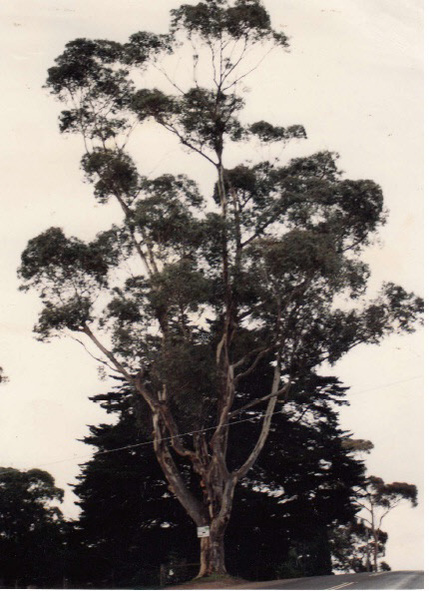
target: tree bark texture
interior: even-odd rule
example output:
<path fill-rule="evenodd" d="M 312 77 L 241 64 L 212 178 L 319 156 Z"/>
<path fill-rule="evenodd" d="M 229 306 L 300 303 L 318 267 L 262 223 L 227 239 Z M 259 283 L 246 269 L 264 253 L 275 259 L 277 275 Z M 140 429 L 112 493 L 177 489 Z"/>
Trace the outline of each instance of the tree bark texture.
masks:
<path fill-rule="evenodd" d="M 227 574 L 225 563 L 224 536 L 217 533 L 211 533 L 209 537 L 204 537 L 200 539 L 200 569 L 197 577 L 200 578 L 214 574 L 221 575 Z"/>

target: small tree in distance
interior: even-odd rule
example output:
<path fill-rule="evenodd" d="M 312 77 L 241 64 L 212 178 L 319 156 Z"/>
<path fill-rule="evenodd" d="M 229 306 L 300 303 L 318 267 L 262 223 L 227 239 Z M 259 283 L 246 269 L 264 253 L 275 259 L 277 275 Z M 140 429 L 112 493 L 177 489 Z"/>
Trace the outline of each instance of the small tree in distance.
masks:
<path fill-rule="evenodd" d="M 209 526 L 209 537 L 201 537 L 201 576 L 225 573 L 224 536 L 231 514 L 235 488 L 255 464 L 267 439 L 276 407 L 285 405 L 292 420 L 301 413 L 296 394 L 325 362 L 333 364 L 359 344 L 376 344 L 393 331 L 411 332 L 422 311 L 422 301 L 393 283 L 386 283 L 375 299 L 365 297 L 369 269 L 360 256 L 384 221 L 382 190 L 373 181 L 344 179 L 337 165 L 337 154 L 325 151 L 284 164 L 251 162 L 253 142 L 277 147 L 307 136 L 302 125 L 277 126 L 262 120 L 251 124 L 241 122 L 245 78 L 272 48 L 288 49 L 288 38 L 272 28 L 269 15 L 259 0 L 203 0 L 195 5 L 186 4 L 173 11 L 169 34 L 135 33 L 125 45 L 105 40 L 78 39 L 70 42 L 49 72 L 47 87 L 66 107 L 60 118 L 60 131 L 81 134 L 85 145 L 82 167 L 99 203 L 117 201 L 125 219 L 87 244 L 53 227 L 28 242 L 19 272 L 24 289 L 38 289 L 44 307 L 35 330 L 42 340 L 67 331 L 90 341 L 98 352 L 97 360 L 136 390 L 128 399 L 143 428 L 149 427 L 143 406 L 149 409 L 155 453 L 171 490 L 197 526 Z M 152 179 L 142 174 L 126 148 L 130 135 L 140 131 L 146 148 L 151 148 L 143 126 L 150 120 L 169 132 L 175 142 L 213 166 L 213 197 L 205 199 L 187 175 L 161 175 Z M 230 455 L 230 426 L 248 415 L 262 419 L 259 433 L 240 460 Z M 173 51 L 190 60 L 186 79 L 177 79 L 167 63 Z M 237 144 L 244 158 L 240 164 L 228 165 L 225 147 Z M 188 461 L 199 482 L 198 490 L 190 484 L 189 470 L 181 470 L 175 456 Z M 143 87 L 154 78 L 158 87 Z"/>
<path fill-rule="evenodd" d="M 4 374 L 4 371 L 2 367 L 0 367 L 0 384 L 5 383 L 8 381 L 8 377 Z"/>
<path fill-rule="evenodd" d="M 333 565 L 333 569 L 348 573 L 353 572 L 369 572 L 374 571 L 372 532 L 368 525 L 359 518 L 355 518 L 349 524 L 334 524 L 331 530 L 330 543 Z M 385 549 L 388 538 L 387 533 L 378 529 L 378 555 L 385 556 Z M 390 570 L 390 567 L 385 563 L 380 564 L 381 570 Z"/>
<path fill-rule="evenodd" d="M 359 490 L 359 497 L 355 501 L 358 506 L 362 508 L 365 516 L 361 516 L 362 521 L 367 524 L 371 535 L 371 543 L 368 542 L 368 548 L 372 548 L 373 566 L 374 571 L 378 572 L 378 558 L 380 551 L 380 546 L 385 544 L 384 534 L 381 530 L 381 526 L 384 519 L 390 512 L 404 500 L 409 501 L 413 507 L 417 506 L 417 489 L 415 485 L 402 482 L 395 482 L 387 484 L 379 477 L 371 476 L 366 479 L 365 486 Z"/>

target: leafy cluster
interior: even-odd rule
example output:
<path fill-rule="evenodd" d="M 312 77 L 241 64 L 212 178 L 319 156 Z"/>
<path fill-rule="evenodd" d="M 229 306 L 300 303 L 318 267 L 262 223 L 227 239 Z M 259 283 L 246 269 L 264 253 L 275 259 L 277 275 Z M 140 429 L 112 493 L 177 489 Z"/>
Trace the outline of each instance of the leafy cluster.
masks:
<path fill-rule="evenodd" d="M 365 488 L 366 490 L 366 494 L 374 505 L 389 510 L 395 506 L 402 500 L 408 500 L 413 507 L 417 506 L 417 489 L 415 485 L 402 482 L 395 482 L 387 484 L 379 477 L 372 476 L 367 479 Z"/>
<path fill-rule="evenodd" d="M 278 44 L 287 48 L 288 42 L 286 36 L 272 30 L 270 17 L 260 0 L 237 0 L 232 4 L 227 3 L 226 0 L 206 0 L 195 5 L 184 4 L 178 9 L 172 10 L 172 30 L 176 31 L 182 27 L 190 37 L 195 33 L 208 43 L 220 39 L 224 36 L 228 36 L 235 40 L 245 40 L 250 43 L 272 38 Z"/>

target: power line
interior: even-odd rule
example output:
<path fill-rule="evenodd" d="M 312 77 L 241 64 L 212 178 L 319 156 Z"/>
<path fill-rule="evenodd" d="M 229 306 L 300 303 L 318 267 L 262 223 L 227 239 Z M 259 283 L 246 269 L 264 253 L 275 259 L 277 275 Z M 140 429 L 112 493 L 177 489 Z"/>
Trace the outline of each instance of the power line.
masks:
<path fill-rule="evenodd" d="M 366 393 L 370 391 L 374 391 L 383 388 L 392 386 L 401 383 L 409 382 L 410 381 L 420 379 L 423 377 L 421 376 L 414 376 L 414 377 L 401 380 L 399 380 L 371 388 L 358 392 L 354 392 L 347 395 L 350 396 L 361 395 Z"/>
<path fill-rule="evenodd" d="M 35 469 L 63 463 L 81 459 L 104 455 L 154 444 L 152 440 L 150 441 L 142 442 L 102 451 L 99 451 L 94 454 L 88 454 L 66 458 L 36 466 L 31 469 Z M 422 376 L 413 376 L 415 377 L 395 381 L 358 392 L 347 394 L 347 396 L 354 396 L 363 394 L 372 391 L 422 378 Z M 205 428 L 186 432 L 172 436 L 168 436 L 160 439 L 159 441 L 170 441 L 174 439 L 183 437 L 197 433 L 202 433 L 214 430 L 218 426 L 213 426 Z M 222 427 L 230 427 L 230 426 L 262 418 L 264 415 L 254 415 L 254 416 L 224 424 Z M 286 414 L 283 409 L 278 411 L 273 412 L 273 416 L 279 414 Z M 6 471 L 9 469 L 4 469 L 3 473 Z"/>
<path fill-rule="evenodd" d="M 132 444 L 108 450 L 99 451 L 94 454 L 87 454 L 54 461 L 33 467 L 35 469 L 80 459 L 108 454 L 153 444 L 153 440 L 144 442 Z M 169 441 L 178 438 L 183 437 L 197 433 L 201 433 L 213 430 L 217 428 L 217 426 L 214 426 L 205 428 L 186 432 L 172 436 L 168 436 L 160 439 L 159 441 Z M 244 422 L 262 418 L 263 415 L 255 415 L 248 418 L 235 421 L 231 423 L 224 424 L 222 427 L 229 427 Z M 273 416 L 281 413 L 285 414 L 283 410 L 273 412 Z"/>

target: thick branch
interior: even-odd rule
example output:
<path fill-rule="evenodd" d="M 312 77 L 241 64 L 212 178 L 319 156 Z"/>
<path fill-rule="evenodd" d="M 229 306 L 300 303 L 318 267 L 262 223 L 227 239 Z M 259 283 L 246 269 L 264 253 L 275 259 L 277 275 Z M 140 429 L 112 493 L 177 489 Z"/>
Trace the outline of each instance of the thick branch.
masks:
<path fill-rule="evenodd" d="M 134 383 L 134 379 L 130 374 L 116 358 L 111 351 L 108 350 L 98 339 L 92 332 L 87 324 L 85 324 L 82 330 L 94 344 L 106 357 L 116 369 L 116 370 L 122 374 L 128 383 L 132 384 Z"/>
<path fill-rule="evenodd" d="M 163 439 L 162 431 L 159 414 L 153 412 L 154 438 L 154 450 L 158 461 L 161 466 L 170 486 L 170 488 L 184 508 L 198 527 L 207 524 L 207 516 L 205 513 L 203 505 L 190 493 L 172 457 L 167 445 Z"/>
<path fill-rule="evenodd" d="M 244 364 L 252 356 L 266 350 L 266 346 L 260 346 L 256 348 L 255 348 L 249 352 L 236 362 L 233 365 L 234 369 L 236 369 Z M 242 313 L 241 312 L 240 317 L 241 318 L 245 317 L 247 313 Z M 253 308 L 246 312 L 248 312 L 249 315 L 253 312 Z"/>
<path fill-rule="evenodd" d="M 272 393 L 273 395 L 269 402 L 264 418 L 260 435 L 252 451 L 247 459 L 240 468 L 233 472 L 233 476 L 237 478 L 237 480 L 243 478 L 251 468 L 252 468 L 264 446 L 269 433 L 272 417 L 279 393 L 280 381 L 280 370 L 279 359 L 275 369 L 272 387 Z M 291 385 L 289 381 L 287 388 L 289 389 Z"/>
<path fill-rule="evenodd" d="M 144 238 L 142 243 L 146 243 L 148 249 L 148 253 L 149 259 L 143 251 L 140 244 L 136 238 L 134 234 L 134 230 L 128 222 L 126 221 L 127 226 L 132 240 L 133 240 L 134 246 L 144 265 L 149 275 L 151 275 L 158 272 L 158 269 L 154 259 L 153 254 L 151 250 L 150 244 L 144 241 Z M 119 192 L 115 191 L 115 196 L 123 211 L 127 219 L 132 218 L 133 214 L 131 210 L 123 200 Z"/>
<path fill-rule="evenodd" d="M 253 362 L 248 369 L 238 374 L 235 378 L 235 383 L 237 383 L 243 378 L 247 376 L 252 373 L 262 358 L 272 350 L 272 347 L 267 347 L 269 348 L 266 348 L 257 355 Z"/>
<path fill-rule="evenodd" d="M 172 446 L 178 455 L 189 458 L 194 462 L 197 458 L 196 453 L 188 449 L 183 445 L 177 424 L 170 410 L 165 393 L 165 386 L 163 392 L 159 394 L 159 400 L 156 406 L 156 411 L 162 418 L 163 422 L 171 436 L 170 439 Z"/>

